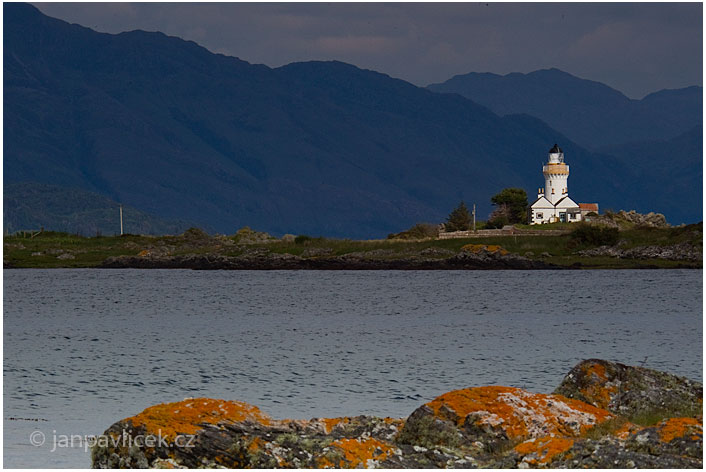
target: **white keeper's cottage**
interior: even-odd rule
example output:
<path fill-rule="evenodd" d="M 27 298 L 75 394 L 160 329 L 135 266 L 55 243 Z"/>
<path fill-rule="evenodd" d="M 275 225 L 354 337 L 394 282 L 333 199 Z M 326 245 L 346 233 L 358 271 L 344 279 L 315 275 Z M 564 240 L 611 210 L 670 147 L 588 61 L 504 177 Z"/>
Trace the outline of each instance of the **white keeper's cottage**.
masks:
<path fill-rule="evenodd" d="M 577 222 L 582 220 L 587 212 L 598 212 L 598 204 L 577 204 L 568 196 L 568 187 L 569 167 L 564 161 L 564 152 L 555 144 L 549 151 L 548 162 L 543 167 L 543 173 L 545 181 L 545 188 L 539 188 L 537 200 L 529 206 L 528 217 L 530 224 L 538 224 L 560 222 Z"/>

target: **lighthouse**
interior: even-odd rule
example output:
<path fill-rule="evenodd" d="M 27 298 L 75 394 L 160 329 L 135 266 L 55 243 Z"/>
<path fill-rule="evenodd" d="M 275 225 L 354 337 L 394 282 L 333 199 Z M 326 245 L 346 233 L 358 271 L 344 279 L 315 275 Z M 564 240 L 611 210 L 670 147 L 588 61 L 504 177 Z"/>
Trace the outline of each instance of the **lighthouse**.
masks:
<path fill-rule="evenodd" d="M 568 197 L 568 187 L 569 167 L 564 161 L 564 152 L 555 144 L 549 151 L 547 164 L 543 166 L 543 173 L 545 181 L 545 198 L 554 205 L 567 195 Z"/>
<path fill-rule="evenodd" d="M 598 204 L 577 204 L 569 197 L 568 188 L 569 166 L 565 163 L 563 150 L 555 143 L 548 153 L 548 158 L 542 169 L 545 187 L 538 190 L 537 200 L 531 204 L 528 213 L 529 224 L 538 224 L 560 222 L 577 222 L 582 220 L 584 215 L 592 211 L 598 212 Z"/>

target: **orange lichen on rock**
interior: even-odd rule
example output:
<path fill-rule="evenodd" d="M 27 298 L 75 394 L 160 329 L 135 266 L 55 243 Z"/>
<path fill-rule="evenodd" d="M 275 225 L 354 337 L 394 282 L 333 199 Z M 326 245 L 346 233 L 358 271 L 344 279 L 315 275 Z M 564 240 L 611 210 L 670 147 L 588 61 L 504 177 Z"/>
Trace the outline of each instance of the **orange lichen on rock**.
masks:
<path fill-rule="evenodd" d="M 699 440 L 702 436 L 702 421 L 695 418 L 680 417 L 678 418 L 672 418 L 662 421 L 658 426 L 658 431 L 660 436 L 660 440 L 667 443 L 676 438 L 681 438 L 687 436 L 694 440 Z"/>
<path fill-rule="evenodd" d="M 614 436 L 620 439 L 626 439 L 633 433 L 641 429 L 640 426 L 637 425 L 628 421 L 627 420 L 624 424 L 613 433 Z"/>
<path fill-rule="evenodd" d="M 257 407 L 243 402 L 220 400 L 204 398 L 195 398 L 172 403 L 159 404 L 148 408 L 139 414 L 125 420 L 131 421 L 134 427 L 144 426 L 149 434 L 159 434 L 163 437 L 173 440 L 176 436 L 184 434 L 193 434 L 202 429 L 201 425 L 207 424 L 229 423 L 251 421 L 265 425 L 270 425 L 271 419 L 260 411 Z"/>
<path fill-rule="evenodd" d="M 149 250 L 143 250 L 137 254 L 139 255 L 137 256 L 141 257 L 145 257 L 151 254 Z"/>
<path fill-rule="evenodd" d="M 471 244 L 467 244 L 460 249 L 463 251 L 474 253 L 476 254 L 484 250 L 491 253 L 499 252 L 502 255 L 507 255 L 509 252 L 500 246 L 498 245 L 493 245 Z"/>
<path fill-rule="evenodd" d="M 338 417 L 334 418 L 317 418 L 317 421 L 321 422 L 324 427 L 324 430 L 326 434 L 330 433 L 334 428 L 340 424 L 346 424 L 350 423 L 351 419 L 350 417 Z"/>
<path fill-rule="evenodd" d="M 248 444 L 247 448 L 249 453 L 253 454 L 263 450 L 265 449 L 265 444 L 269 444 L 261 438 L 259 437 L 254 437 L 252 441 Z"/>
<path fill-rule="evenodd" d="M 352 424 L 356 419 L 355 417 L 345 417 L 323 418 L 314 418 L 308 421 L 298 420 L 283 420 L 282 423 L 284 422 L 301 424 L 302 427 L 308 426 L 319 427 L 325 434 L 329 434 L 338 426 Z M 400 429 L 404 426 L 405 419 L 386 417 L 380 419 L 386 424 L 393 425 Z"/>
<path fill-rule="evenodd" d="M 386 459 L 394 450 L 394 446 L 373 438 L 357 439 L 342 438 L 333 442 L 331 446 L 340 449 L 343 453 L 346 463 L 345 468 L 365 468 L 369 466 L 368 461 L 381 461 Z M 340 468 L 340 464 L 335 466 Z"/>
<path fill-rule="evenodd" d="M 618 385 L 611 385 L 607 383 L 607 378 L 605 366 L 596 362 L 594 363 L 586 364 L 582 369 L 587 378 L 595 378 L 595 382 L 580 390 L 584 397 L 591 400 L 595 405 L 601 408 L 607 408 L 614 394 L 618 392 Z"/>
<path fill-rule="evenodd" d="M 574 440 L 570 438 L 556 437 L 543 437 L 539 438 L 534 438 L 517 445 L 514 449 L 518 454 L 525 456 L 524 461 L 530 464 L 545 464 L 549 462 L 556 456 L 569 450 L 574 445 Z"/>
<path fill-rule="evenodd" d="M 509 439 L 549 436 L 577 437 L 597 424 L 613 417 L 612 413 L 580 401 L 566 398 L 560 395 L 536 394 L 517 388 L 497 386 L 490 386 L 451 391 L 426 404 L 433 412 L 436 417 L 453 422 L 461 428 L 468 419 L 479 426 L 488 426 L 502 429 Z"/>
<path fill-rule="evenodd" d="M 593 364 L 588 364 L 584 366 L 584 370 L 587 375 L 594 374 L 603 380 L 607 379 L 606 374 L 605 366 L 599 363 L 591 363 Z"/>
<path fill-rule="evenodd" d="M 404 426 L 405 422 L 405 418 L 398 418 L 386 417 L 382 420 L 387 424 L 394 425 L 399 428 L 405 427 Z"/>

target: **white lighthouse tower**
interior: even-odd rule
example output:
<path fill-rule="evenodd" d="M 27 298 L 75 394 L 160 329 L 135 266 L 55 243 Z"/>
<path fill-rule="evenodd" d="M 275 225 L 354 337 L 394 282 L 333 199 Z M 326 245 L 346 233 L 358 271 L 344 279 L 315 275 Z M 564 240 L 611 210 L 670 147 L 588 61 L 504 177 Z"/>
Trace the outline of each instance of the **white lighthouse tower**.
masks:
<path fill-rule="evenodd" d="M 585 213 L 598 210 L 598 204 L 577 204 L 568 196 L 568 187 L 569 167 L 564 161 L 564 152 L 555 144 L 549 151 L 547 163 L 542 168 L 545 181 L 545 187 L 539 189 L 537 199 L 530 206 L 528 213 L 529 224 L 538 224 L 560 222 L 574 222 L 583 220 L 583 207 L 587 207 Z"/>
<path fill-rule="evenodd" d="M 543 166 L 543 173 L 545 180 L 545 191 L 544 195 L 547 200 L 554 205 L 563 198 L 568 195 L 568 188 L 569 166 L 564 163 L 564 152 L 555 144 L 550 150 L 547 164 Z"/>

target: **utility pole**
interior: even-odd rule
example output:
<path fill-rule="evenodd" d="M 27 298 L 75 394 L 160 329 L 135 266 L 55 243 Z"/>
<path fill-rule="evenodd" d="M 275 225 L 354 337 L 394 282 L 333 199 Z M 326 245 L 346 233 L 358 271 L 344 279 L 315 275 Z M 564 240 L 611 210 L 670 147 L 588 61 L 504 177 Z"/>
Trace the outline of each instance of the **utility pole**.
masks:
<path fill-rule="evenodd" d="M 123 233 L 123 208 L 122 204 L 119 205 L 120 211 L 120 234 L 122 237 Z"/>
<path fill-rule="evenodd" d="M 473 219 L 473 231 L 475 234 L 476 230 L 476 206 L 477 205 L 473 204 L 473 209 L 472 213 Z"/>

